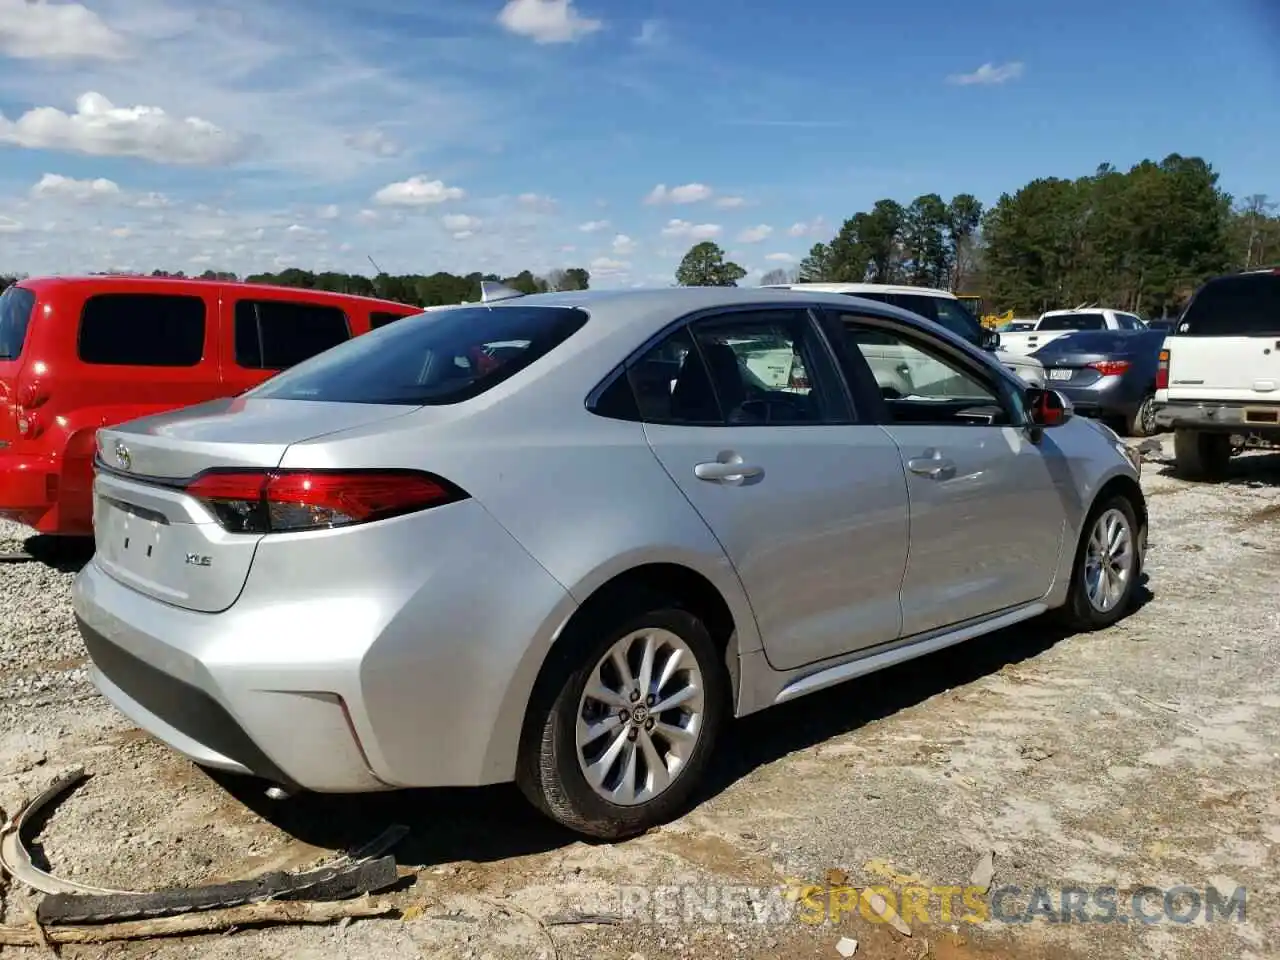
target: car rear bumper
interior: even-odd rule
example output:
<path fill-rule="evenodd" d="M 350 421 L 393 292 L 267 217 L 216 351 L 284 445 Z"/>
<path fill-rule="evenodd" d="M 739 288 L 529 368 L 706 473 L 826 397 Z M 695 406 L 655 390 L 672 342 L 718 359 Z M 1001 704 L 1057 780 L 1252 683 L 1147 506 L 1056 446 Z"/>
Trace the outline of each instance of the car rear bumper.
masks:
<path fill-rule="evenodd" d="M 119 710 L 153 736 L 201 765 L 263 777 L 282 786 L 324 792 L 364 792 L 400 787 L 469 786 L 511 780 L 529 692 L 555 631 L 575 608 L 570 596 L 476 504 L 468 502 L 360 528 L 264 538 L 241 598 L 223 614 L 199 613 L 153 599 L 112 578 L 95 560 L 82 569 L 73 586 L 73 604 L 98 688 Z"/>
<path fill-rule="evenodd" d="M 1223 403 L 1208 401 L 1165 401 L 1156 402 L 1155 417 L 1158 426 L 1165 429 L 1194 429 L 1208 432 L 1231 433 L 1260 433 L 1267 434 L 1280 432 L 1280 402 L 1264 403 Z"/>
<path fill-rule="evenodd" d="M 1083 387 L 1073 387 L 1067 382 L 1048 380 L 1046 386 L 1059 392 L 1071 400 L 1076 412 L 1082 415 L 1097 418 L 1130 418 L 1136 413 L 1144 398 L 1133 393 L 1117 378 L 1105 378 L 1094 385 Z M 1106 379 L 1113 379 L 1112 383 L 1107 383 Z"/>
<path fill-rule="evenodd" d="M 43 518 L 55 509 L 58 492 L 59 462 L 51 458 L 21 454 L 0 450 L 0 517 L 37 528 Z"/>

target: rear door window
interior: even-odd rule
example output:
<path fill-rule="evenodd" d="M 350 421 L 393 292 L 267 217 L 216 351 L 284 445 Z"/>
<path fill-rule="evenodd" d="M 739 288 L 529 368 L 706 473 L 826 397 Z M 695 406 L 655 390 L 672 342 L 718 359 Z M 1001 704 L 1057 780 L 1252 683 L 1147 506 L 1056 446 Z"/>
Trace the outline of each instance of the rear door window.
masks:
<path fill-rule="evenodd" d="M 1100 313 L 1073 313 L 1071 314 L 1056 315 L 1043 318 L 1036 327 L 1036 331 L 1091 330 L 1097 330 L 1106 329 L 1106 317 Z"/>
<path fill-rule="evenodd" d="M 920 295 L 895 293 L 889 296 L 889 302 L 904 309 L 931 320 L 938 320 L 937 298 Z"/>
<path fill-rule="evenodd" d="M 560 345 L 587 322 L 587 313 L 577 308 L 517 306 L 502 307 L 459 307 L 420 315 L 410 324 L 395 323 L 360 337 L 264 382 L 247 395 L 266 398 L 378 404 L 435 405 L 456 403 L 477 396 L 525 368 Z"/>
<path fill-rule="evenodd" d="M 205 342 L 206 304 L 202 298 L 194 296 L 143 294 L 100 294 L 87 298 L 82 311 L 77 344 L 79 359 L 86 364 L 161 367 L 194 367 L 202 361 Z"/>
<path fill-rule="evenodd" d="M 1211 281 L 1201 288 L 1189 304 L 1176 329 L 1176 334 L 1184 336 L 1280 336 L 1280 276 L 1268 273 L 1226 277 Z"/>
<path fill-rule="evenodd" d="M 338 307 L 298 302 L 271 300 L 240 300 L 235 305 L 234 324 L 235 356 L 238 366 L 253 369 L 284 370 L 350 339 L 350 328 L 346 314 Z"/>
<path fill-rule="evenodd" d="M 35 296 L 31 291 L 12 284 L 0 294 L 0 361 L 8 361 L 20 358 L 25 341 L 30 320 L 35 304 Z"/>

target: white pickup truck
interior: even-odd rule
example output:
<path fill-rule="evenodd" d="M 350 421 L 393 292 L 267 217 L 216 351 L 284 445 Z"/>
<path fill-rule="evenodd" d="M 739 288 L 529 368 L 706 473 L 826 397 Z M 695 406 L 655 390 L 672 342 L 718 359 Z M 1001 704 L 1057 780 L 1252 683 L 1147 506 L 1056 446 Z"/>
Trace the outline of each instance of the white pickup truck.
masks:
<path fill-rule="evenodd" d="M 1083 330 L 1125 330 L 1145 328 L 1145 323 L 1134 314 L 1111 309 L 1095 308 L 1080 308 L 1072 310 L 1056 310 L 1043 313 L 1032 330 L 1000 332 L 1000 349 L 1004 352 L 1020 356 L 1029 356 L 1053 340 L 1068 333 Z"/>
<path fill-rule="evenodd" d="M 1207 282 L 1197 291 L 1165 341 L 1157 372 L 1154 416 L 1158 427 L 1173 430 L 1177 474 L 1188 479 L 1215 480 L 1225 477 L 1235 445 L 1231 438 L 1252 436 L 1274 443 L 1280 442 L 1280 269 L 1269 269 L 1219 277 Z"/>

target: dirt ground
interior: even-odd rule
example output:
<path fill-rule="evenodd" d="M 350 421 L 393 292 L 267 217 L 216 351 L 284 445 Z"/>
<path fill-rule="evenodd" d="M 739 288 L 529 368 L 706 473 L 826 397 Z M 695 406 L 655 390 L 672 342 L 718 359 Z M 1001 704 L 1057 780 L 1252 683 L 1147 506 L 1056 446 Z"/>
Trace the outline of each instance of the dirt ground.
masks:
<path fill-rule="evenodd" d="M 838 941 L 858 940 L 855 957 L 876 960 L 1066 960 L 1125 957 L 1249 960 L 1280 955 L 1280 602 L 1280 454 L 1249 454 L 1222 485 L 1193 485 L 1168 477 L 1165 453 L 1156 451 L 1144 467 L 1153 527 L 1144 604 L 1116 628 L 1064 638 L 1039 623 L 1026 624 L 736 723 L 698 807 L 681 821 L 620 846 L 586 844 L 539 819 L 512 788 L 269 801 L 255 784 L 216 781 L 138 733 L 92 692 L 67 599 L 77 562 L 0 564 L 0 805 L 10 814 L 61 773 L 81 765 L 92 775 L 39 825 L 35 855 L 62 876 L 116 888 L 145 889 L 239 878 L 270 868 L 297 869 L 400 823 L 411 829 L 396 851 L 403 887 L 385 896 L 401 916 L 320 927 L 282 927 L 199 937 L 59 948 L 64 957 L 359 958 L 618 958 L 839 957 Z M 868 911 L 825 911 L 822 891 L 834 883 L 933 898 L 903 936 Z M 950 917 L 932 887 L 963 886 L 988 852 L 995 855 L 986 922 L 969 922 L 958 894 Z M 1065 888 L 1078 888 L 1090 905 L 1067 921 L 1022 911 L 1031 901 L 1061 909 Z M 13 886 L 5 894 L 5 924 L 25 924 L 38 896 Z M 1204 918 L 1215 889 L 1225 899 L 1244 887 L 1245 912 Z M 21 548 L 27 533 L 0 526 L 0 552 Z M 1099 922 L 1102 888 L 1115 888 L 1114 922 Z M 36 948 L 8 947 L 5 955 L 36 955 Z M 798 903 L 782 895 L 809 886 Z"/>

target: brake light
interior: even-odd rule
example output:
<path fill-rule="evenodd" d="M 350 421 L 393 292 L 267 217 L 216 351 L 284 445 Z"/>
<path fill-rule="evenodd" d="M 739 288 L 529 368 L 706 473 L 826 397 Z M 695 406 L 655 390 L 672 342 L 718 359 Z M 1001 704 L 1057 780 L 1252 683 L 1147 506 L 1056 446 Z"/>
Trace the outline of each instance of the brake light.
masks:
<path fill-rule="evenodd" d="M 1127 361 L 1100 361 L 1088 364 L 1087 366 L 1098 371 L 1104 376 L 1110 376 L 1122 374 L 1129 369 L 1131 364 Z"/>
<path fill-rule="evenodd" d="M 1167 349 L 1162 349 L 1158 356 L 1158 365 L 1156 375 L 1156 390 L 1167 390 L 1169 387 L 1170 371 L 1170 351 Z"/>
<path fill-rule="evenodd" d="M 230 532 L 259 534 L 333 528 L 385 519 L 465 499 L 468 494 L 446 481 L 427 473 L 405 470 L 281 470 L 267 471 L 211 470 L 195 477 L 185 491 L 209 507 L 221 525 Z"/>

